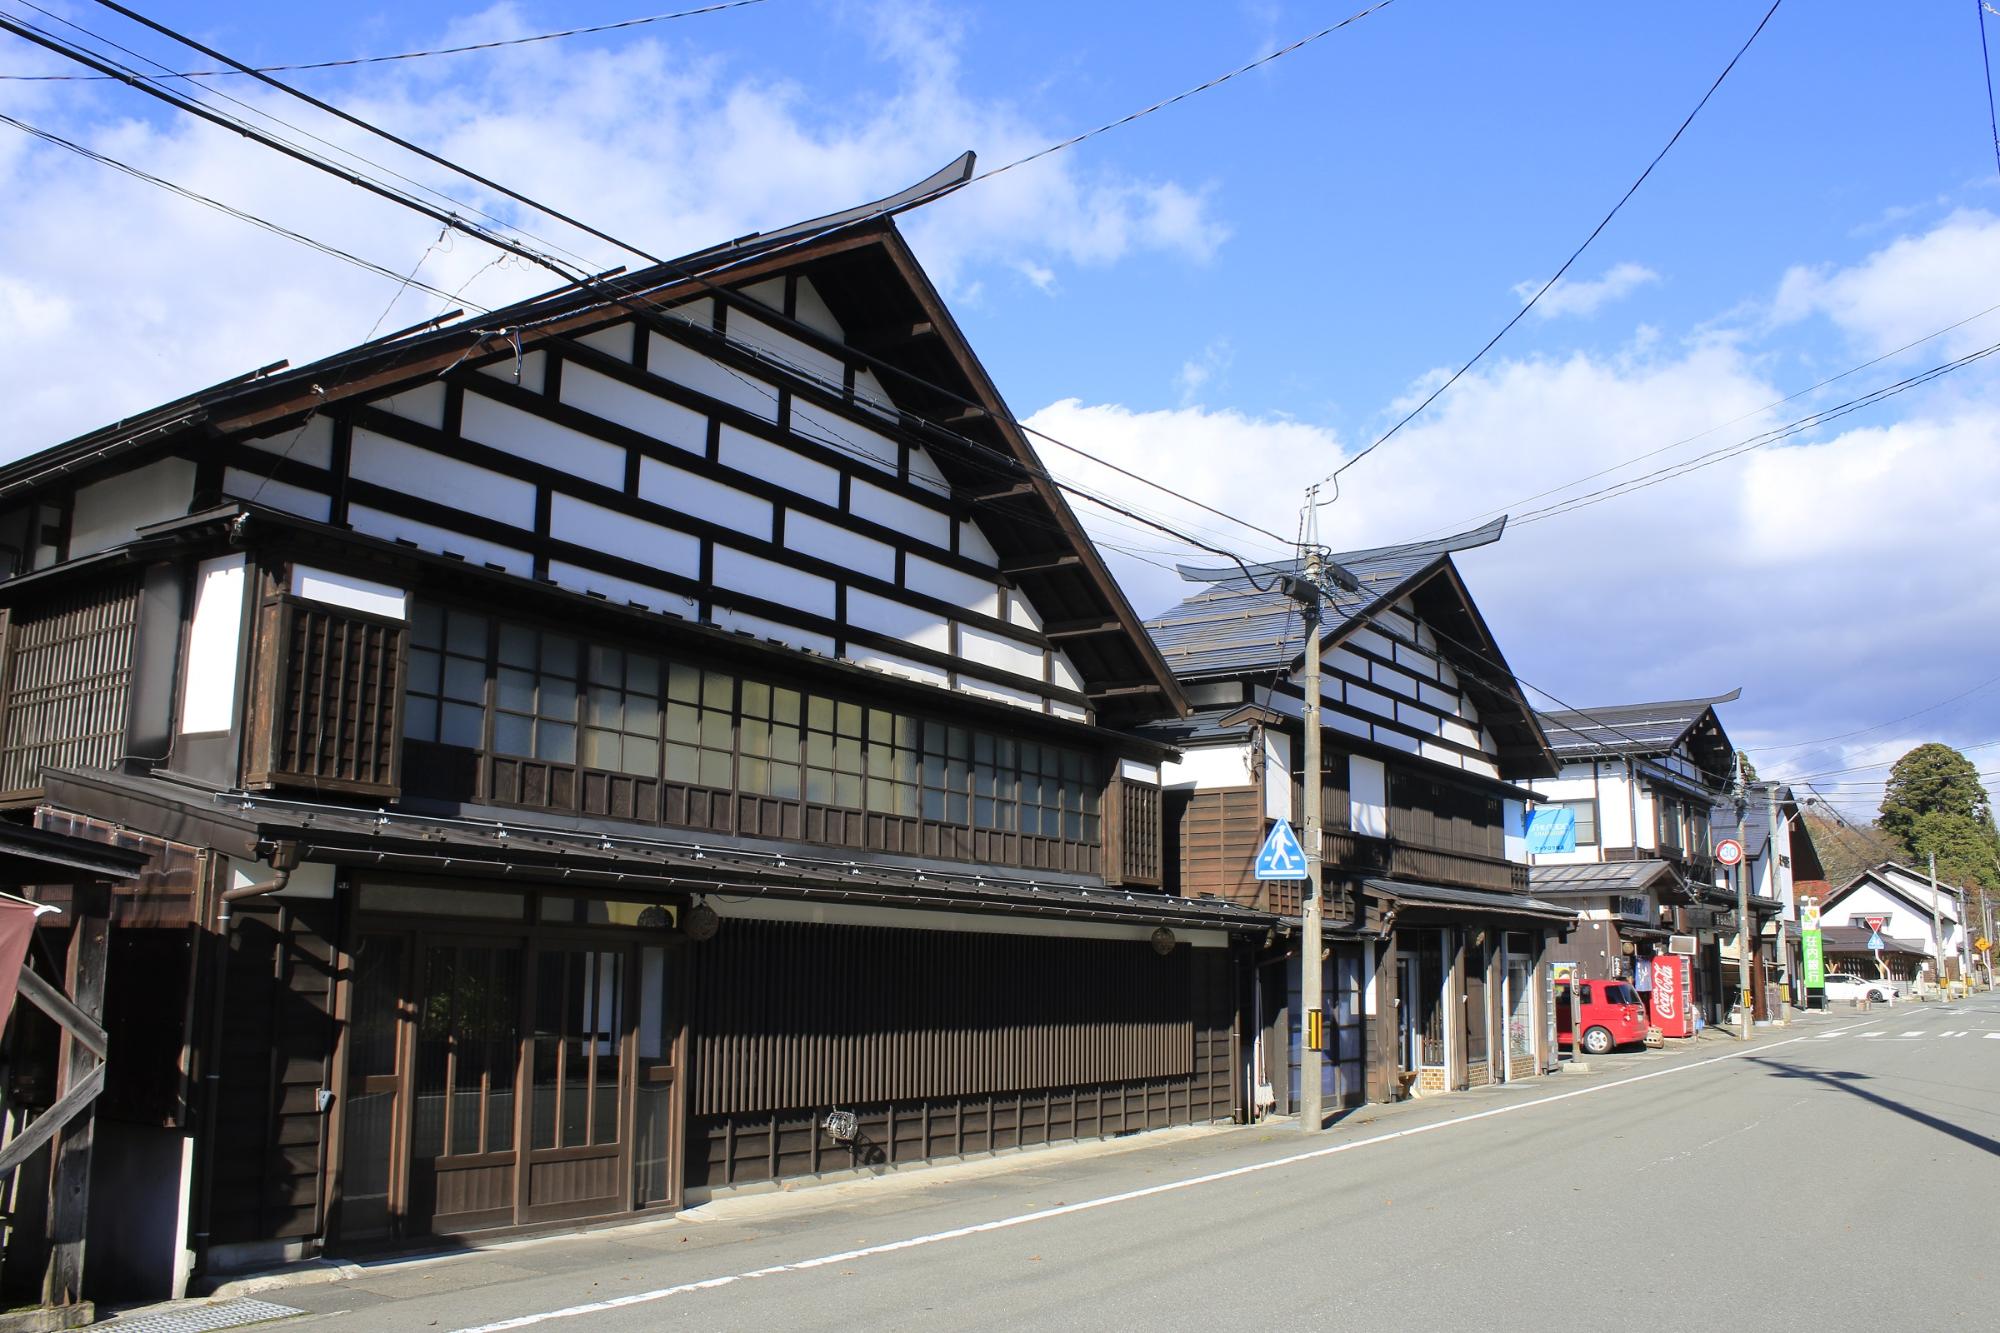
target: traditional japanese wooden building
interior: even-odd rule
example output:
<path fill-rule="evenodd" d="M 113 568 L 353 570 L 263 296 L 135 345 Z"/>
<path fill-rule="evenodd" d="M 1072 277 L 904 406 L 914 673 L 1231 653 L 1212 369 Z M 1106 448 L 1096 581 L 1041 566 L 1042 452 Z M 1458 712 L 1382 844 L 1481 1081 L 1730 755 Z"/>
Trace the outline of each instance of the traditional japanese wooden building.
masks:
<path fill-rule="evenodd" d="M 1451 557 L 1500 538 L 1503 523 L 1438 541 L 1333 554 L 1330 561 L 1354 575 L 1359 590 L 1335 592 L 1324 604 L 1322 635 L 1322 771 L 1313 777 L 1321 803 L 1327 953 L 1324 961 L 1324 1105 L 1334 1108 L 1534 1076 L 1554 1067 L 1553 1020 L 1544 952 L 1575 918 L 1571 910 L 1530 896 L 1524 847 L 1525 779 L 1552 774 L 1556 765 L 1538 724 Z M 1307 787 L 1302 762 L 1304 625 L 1272 569 L 1224 579 L 1147 623 L 1192 705 L 1190 715 L 1145 729 L 1184 752 L 1164 770 L 1172 891 L 1215 895 L 1297 921 L 1303 881 L 1255 881 L 1252 861 L 1274 820 L 1301 822 Z M 1296 1106 L 1300 1065 L 1300 959 L 1288 933 L 1264 957 L 1255 999 L 1259 1104 L 1284 1112 Z"/>
<path fill-rule="evenodd" d="M 1737 894 L 1713 860 L 1715 810 L 1729 799 L 1736 755 L 1716 710 L 1740 697 L 1740 690 L 1712 697 L 1604 706 L 1544 713 L 1541 721 L 1563 768 L 1554 778 L 1531 781 L 1539 811 L 1563 811 L 1574 834 L 1561 849 L 1531 850 L 1537 891 L 1580 907 L 1587 919 L 1556 956 L 1579 966 L 1584 976 L 1624 978 L 1650 992 L 1650 958 L 1673 947 L 1692 949 L 1695 1003 L 1707 1023 L 1722 1022 L 1736 994 Z M 1784 910 L 1781 898 L 1751 895 L 1753 958 L 1762 928 Z M 1753 986 L 1761 992 L 1766 972 L 1761 961 L 1752 967 Z"/>
<path fill-rule="evenodd" d="M 1 787 L 14 810 L 42 827 L 146 850 L 150 868 L 116 895 L 108 1025 L 145 1031 L 119 1107 L 122 1170 L 98 1178 L 161 1226 L 134 1239 L 208 1273 L 313 1253 L 671 1208 L 718 1188 L 1242 1115 L 1249 1095 L 1238 1017 L 1251 955 L 1277 911 L 1166 890 L 1160 768 L 1174 752 L 1136 727 L 1185 712 L 1184 695 L 889 218 L 876 208 L 761 237 L 477 318 L 392 336 L 302 369 L 268 368 L 11 464 L 0 473 Z"/>

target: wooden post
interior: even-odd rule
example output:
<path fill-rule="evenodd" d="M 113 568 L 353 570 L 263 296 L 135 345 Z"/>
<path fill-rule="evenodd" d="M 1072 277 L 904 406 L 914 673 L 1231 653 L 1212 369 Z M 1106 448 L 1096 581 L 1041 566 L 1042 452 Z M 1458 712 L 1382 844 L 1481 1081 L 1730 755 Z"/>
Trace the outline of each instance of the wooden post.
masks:
<path fill-rule="evenodd" d="M 43 1283 L 42 1303 L 47 1306 L 78 1305 L 82 1296 L 95 1106 L 87 1106 L 62 1130 L 53 1153 L 53 1178 L 49 1225 L 50 1256 Z M 107 955 L 111 890 L 105 883 L 80 883 L 74 888 L 71 909 L 75 917 L 67 963 L 66 987 L 70 1001 L 93 1022 L 102 1022 Z M 62 1037 L 60 1092 L 69 1090 L 93 1070 L 98 1059 L 67 1030 Z"/>

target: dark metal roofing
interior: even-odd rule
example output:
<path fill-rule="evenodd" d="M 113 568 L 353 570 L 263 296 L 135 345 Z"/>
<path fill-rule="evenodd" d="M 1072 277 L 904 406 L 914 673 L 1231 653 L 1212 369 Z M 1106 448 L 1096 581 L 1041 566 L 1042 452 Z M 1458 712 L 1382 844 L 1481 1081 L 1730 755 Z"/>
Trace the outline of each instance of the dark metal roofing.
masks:
<path fill-rule="evenodd" d="M 652 836 L 514 820 L 465 819 L 296 801 L 241 792 L 202 789 L 159 778 L 70 769 L 46 775 L 49 800 L 59 806 L 114 819 L 157 836 L 218 847 L 231 855 L 250 857 L 278 842 L 297 842 L 304 860 L 576 885 L 612 885 L 668 892 L 710 892 L 886 906 L 977 911 L 1257 932 L 1278 924 L 1278 916 L 1231 903 L 1025 876 L 1020 870 L 844 858 L 832 849 L 754 849 L 660 831 Z"/>
<path fill-rule="evenodd" d="M 1740 688 L 1722 695 L 1693 699 L 1606 706 L 1540 713 L 1541 724 L 1552 748 L 1560 757 L 1572 758 L 1596 754 L 1634 755 L 1664 753 L 1672 750 L 1717 705 L 1735 701 L 1741 694 Z"/>
<path fill-rule="evenodd" d="M 1578 915 L 1574 909 L 1546 901 L 1509 892 L 1440 886 L 1394 880 L 1370 878 L 1364 881 L 1365 888 L 1377 896 L 1410 906 L 1475 909 L 1499 914 L 1529 916 L 1564 922 L 1574 921 Z"/>
<path fill-rule="evenodd" d="M 1219 580 L 1145 624 L 1169 664 L 1182 680 L 1285 668 L 1301 655 L 1305 633 L 1296 602 L 1279 587 L 1278 577 L 1303 573 L 1302 561 L 1250 566 L 1255 582 L 1242 572 Z M 1323 635 L 1330 640 L 1357 625 L 1453 552 L 1497 542 L 1504 528 L 1504 518 L 1466 533 L 1432 541 L 1338 553 L 1331 560 L 1357 577 L 1359 591 L 1335 587 L 1325 597 Z"/>
<path fill-rule="evenodd" d="M 1826 926 L 1822 928 L 1822 946 L 1826 952 L 1861 953 L 1870 952 L 1869 943 L 1871 933 L 1866 927 Z M 1883 952 L 1903 953 L 1929 957 L 1930 951 L 1926 943 L 1884 936 Z"/>
<path fill-rule="evenodd" d="M 1530 870 L 1530 889 L 1535 892 L 1598 892 L 1611 893 L 1641 890 L 1662 882 L 1677 884 L 1678 878 L 1671 865 L 1664 860 L 1646 859 L 1629 861 L 1533 865 Z"/>
<path fill-rule="evenodd" d="M 146 867 L 147 854 L 53 831 L 0 821 L 0 881 L 13 885 L 67 883 L 80 879 L 123 880 L 137 875 Z"/>

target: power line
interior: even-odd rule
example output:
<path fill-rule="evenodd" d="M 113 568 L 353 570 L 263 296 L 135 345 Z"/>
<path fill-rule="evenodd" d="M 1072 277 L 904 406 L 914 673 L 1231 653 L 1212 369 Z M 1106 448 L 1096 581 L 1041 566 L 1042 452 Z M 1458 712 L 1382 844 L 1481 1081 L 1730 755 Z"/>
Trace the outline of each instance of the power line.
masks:
<path fill-rule="evenodd" d="M 1426 536 L 1462 530 L 1494 515 L 1516 511 L 1524 506 L 1697 441 L 1735 424 L 1757 417 L 1906 352 L 2000 310 L 1999 302 L 1785 396 L 1703 430 L 1505 504 L 1482 511 L 1468 518 L 1431 529 Z"/>
<path fill-rule="evenodd" d="M 208 88 L 174 73 L 164 64 L 41 6 L 34 0 L 19 0 L 23 5 L 101 45 L 151 66 L 161 74 L 146 74 L 99 51 L 106 63 L 95 68 L 115 67 L 117 72 L 105 76 L 138 87 L 132 80 L 143 80 L 147 86 L 140 90 L 152 93 L 155 84 L 164 92 L 166 80 L 178 78 L 187 83 L 194 97 L 212 110 L 212 119 L 252 138 L 257 136 L 241 115 L 213 107 L 207 100 L 215 97 L 376 172 L 451 205 L 455 209 L 507 229 L 586 264 L 592 264 L 584 256 L 508 222 L 475 204 L 411 177 L 222 90 Z M 29 39 L 74 58 L 74 50 L 64 43 L 48 31 L 14 15 L 7 16 L 48 40 Z M 292 141 L 282 141 L 316 161 L 330 161 L 322 154 Z"/>
<path fill-rule="evenodd" d="M 191 201 L 384 278 L 413 287 L 448 301 L 456 299 L 453 294 L 411 277 L 407 279 L 387 267 L 257 215 L 202 194 L 9 115 L 0 112 L 0 122 L 36 138 Z M 483 313 L 487 307 L 475 306 Z"/>
<path fill-rule="evenodd" d="M 1664 145 L 1599 223 L 1536 293 L 1470 358 L 1370 445 L 1329 473 L 1323 482 L 1335 479 L 1387 442 L 1468 372 L 1528 314 L 1606 228 L 1676 144 L 1773 17 L 1783 0 L 1774 0 L 1762 19 Z"/>
<path fill-rule="evenodd" d="M 1138 120 L 1214 88 L 1292 53 L 1386 8 L 1393 0 L 1380 1 L 1343 19 L 1216 77 L 1128 114 L 976 175 L 968 184 L 987 179 L 1072 147 L 1085 141 Z"/>
<path fill-rule="evenodd" d="M 1995 343 L 1826 409 L 1815 412 L 1785 425 L 1667 467 L 1515 516 L 1514 526 L 1540 521 L 1653 486 L 1784 440 L 1923 385 L 2000 352 L 2000 343 Z"/>
<path fill-rule="evenodd" d="M 722 296 L 722 289 L 702 275 L 689 273 L 680 266 L 486 177 L 270 76 L 259 72 L 113 0 L 96 0 L 100 5 L 241 71 L 254 75 L 262 82 L 450 170 L 613 245 L 680 273 Z M 1130 479 L 1141 482 L 1194 507 L 1257 532 L 1277 542 L 1283 542 L 1275 533 L 1196 499 L 1026 425 L 1009 415 L 1007 420 L 1018 429 L 1047 440 Z M 870 355 L 870 363 L 938 392 L 943 392 L 968 406 L 980 406 L 972 400 Z M 577 274 L 547 259 L 515 248 L 518 252 L 571 281 L 579 281 Z M 1200 549 L 1236 560 L 1233 552 L 1166 530 Z M 1134 517 L 1131 511 L 1092 496 L 1094 502 Z M 802 328 L 796 321 L 778 314 L 779 321 Z M 639 314 L 629 300 L 619 303 Z M 436 218 L 435 210 L 421 209 Z M 480 237 L 496 244 L 491 237 Z"/>
<path fill-rule="evenodd" d="M 1820 770 L 1778 780 L 1800 782 L 1858 772 L 1866 772 L 1893 766 L 1902 756 L 1893 759 L 1831 770 Z M 2000 746 L 2000 738 L 1969 744 L 1952 745 L 1948 747 L 1961 753 Z"/>
<path fill-rule="evenodd" d="M 1989 113 L 1989 128 L 1995 155 L 1996 171 L 2000 171 L 2000 116 L 1996 116 L 1994 90 L 1985 19 L 1986 0 L 1975 0 L 1976 18 L 1979 25 L 1982 60 Z"/>
<path fill-rule="evenodd" d="M 667 21 L 736 9 L 762 3 L 766 0 L 727 0 L 702 7 L 521 37 L 380 55 L 256 67 L 255 73 L 274 73 L 351 67 L 491 50 L 625 29 Z M 96 81 L 113 77 L 108 75 L 38 75 L 0 74 L 0 81 Z M 222 77 L 246 72 L 235 68 L 177 71 L 173 77 L 190 79 Z"/>
<path fill-rule="evenodd" d="M 1968 689 L 1925 707 L 1889 720 L 1855 730 L 1805 741 L 1800 741 L 1756 747 L 1746 747 L 1746 753 L 1762 753 L 1799 748 L 1842 740 L 1880 730 L 1929 713 L 2000 683 L 2000 675 L 1995 675 Z"/>

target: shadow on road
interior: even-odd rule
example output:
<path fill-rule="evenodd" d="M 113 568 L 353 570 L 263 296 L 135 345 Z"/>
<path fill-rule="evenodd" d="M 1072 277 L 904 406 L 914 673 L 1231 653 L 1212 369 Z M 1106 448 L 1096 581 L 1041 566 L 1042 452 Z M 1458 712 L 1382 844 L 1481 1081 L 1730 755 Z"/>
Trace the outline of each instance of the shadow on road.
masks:
<path fill-rule="evenodd" d="M 1780 1077 L 1806 1079 L 1835 1088 L 1934 1129 L 1993 1155 L 2000 1156 L 2000 1142 L 1858 1086 L 1859 1081 L 1867 1080 L 1871 1076 L 1852 1071 L 1826 1071 L 1803 1068 L 1765 1057 L 1751 1057 L 1749 1062 L 1778 1071 Z"/>

